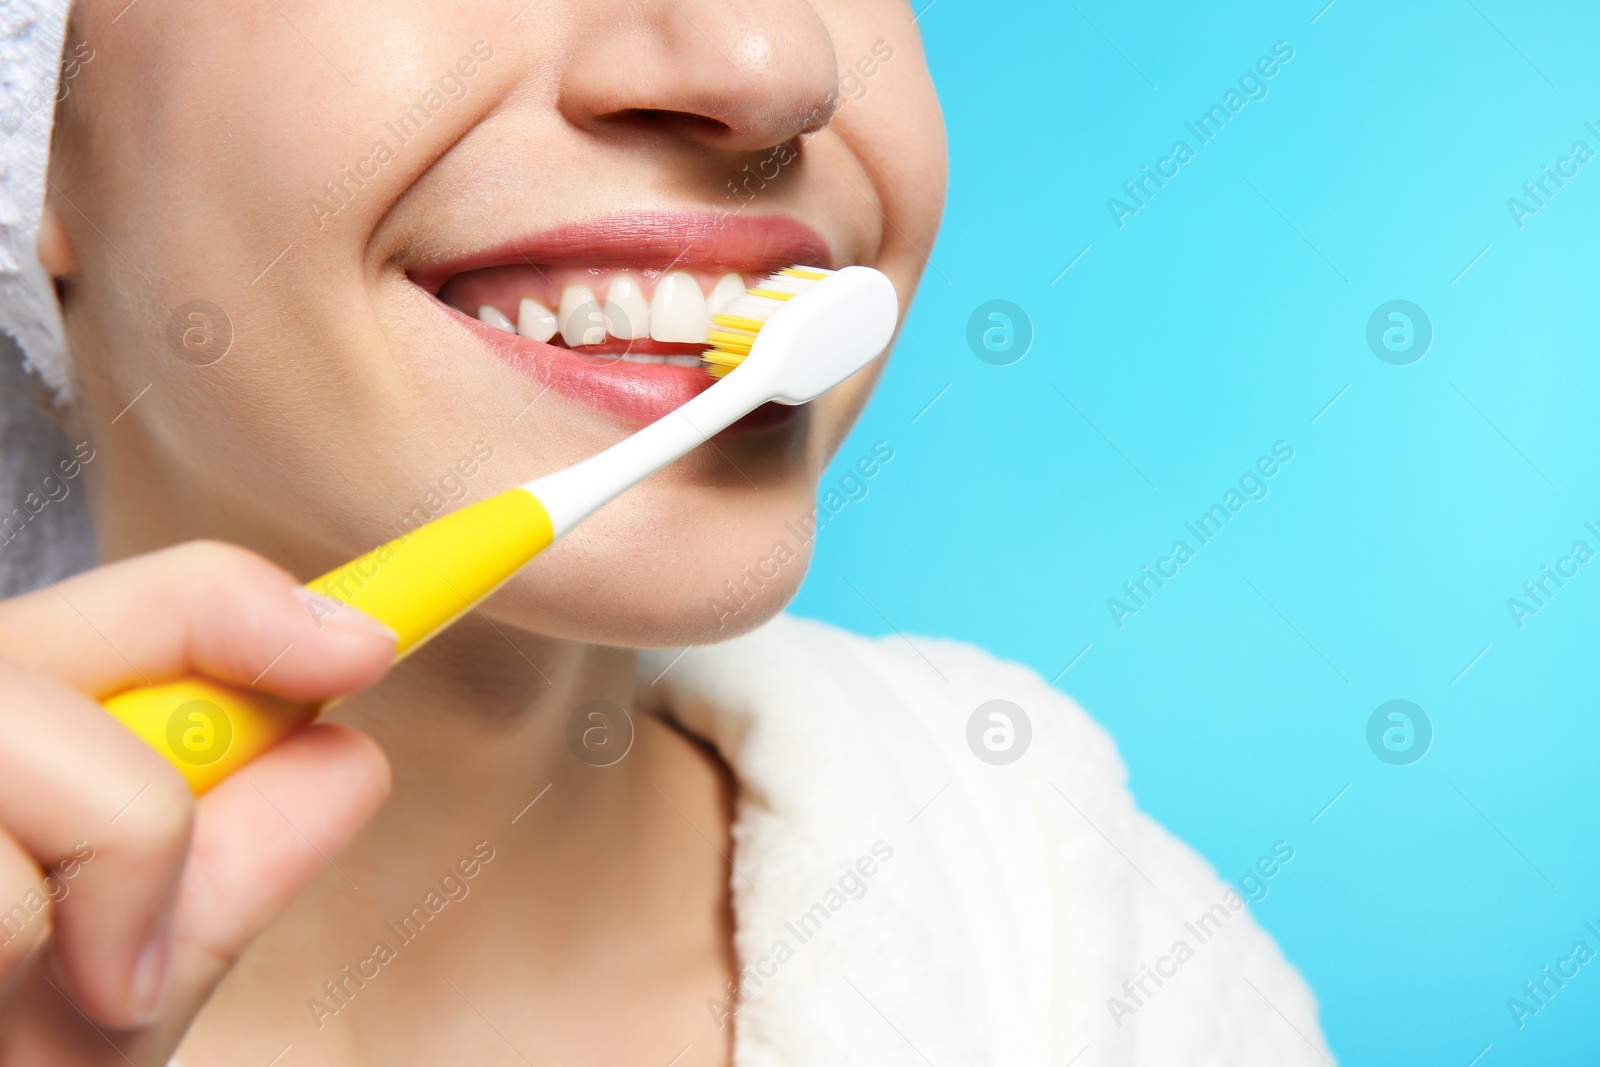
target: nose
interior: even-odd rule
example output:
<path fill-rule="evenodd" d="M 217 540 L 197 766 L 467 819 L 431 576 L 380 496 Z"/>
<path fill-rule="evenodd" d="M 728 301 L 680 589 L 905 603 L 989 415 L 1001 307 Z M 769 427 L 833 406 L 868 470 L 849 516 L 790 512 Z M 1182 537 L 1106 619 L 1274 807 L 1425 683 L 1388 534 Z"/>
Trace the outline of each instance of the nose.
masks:
<path fill-rule="evenodd" d="M 837 60 L 832 38 L 817 12 L 804 0 L 650 0 L 603 5 L 576 0 L 593 20 L 570 51 L 559 80 L 559 106 L 570 123 L 595 131 L 644 126 L 710 148 L 730 152 L 758 151 L 827 125 L 839 100 Z M 599 6 L 612 17 L 594 17 Z"/>

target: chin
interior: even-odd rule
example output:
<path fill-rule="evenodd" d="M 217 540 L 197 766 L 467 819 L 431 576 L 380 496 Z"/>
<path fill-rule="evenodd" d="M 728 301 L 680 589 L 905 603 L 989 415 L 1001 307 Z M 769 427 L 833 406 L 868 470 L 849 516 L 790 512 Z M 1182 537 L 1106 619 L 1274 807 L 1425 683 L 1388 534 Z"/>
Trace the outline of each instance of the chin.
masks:
<path fill-rule="evenodd" d="M 778 614 L 794 598 L 809 568 L 814 540 L 815 476 L 807 474 L 760 490 L 674 486 L 643 487 L 601 512 L 522 570 L 485 608 L 497 622 L 553 638 L 629 648 L 674 647 L 714 643 L 745 633 Z"/>

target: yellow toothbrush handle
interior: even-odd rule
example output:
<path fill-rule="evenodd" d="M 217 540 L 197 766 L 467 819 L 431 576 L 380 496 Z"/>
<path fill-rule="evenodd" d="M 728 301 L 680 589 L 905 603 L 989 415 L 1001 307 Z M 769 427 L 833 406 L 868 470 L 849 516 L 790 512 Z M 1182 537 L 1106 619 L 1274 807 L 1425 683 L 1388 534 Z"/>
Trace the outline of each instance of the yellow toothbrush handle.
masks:
<path fill-rule="evenodd" d="M 186 678 L 130 690 L 104 701 L 104 708 L 173 764 L 188 781 L 195 794 L 201 794 L 317 714 L 317 705 L 295 704 L 258 691 L 229 686 L 199 677 Z"/>
<path fill-rule="evenodd" d="M 519 487 L 448 514 L 310 582 L 306 588 L 364 611 L 398 633 L 396 659 L 415 649 L 490 594 L 554 540 L 551 520 L 540 500 Z M 125 691 L 102 702 L 107 710 L 169 760 L 199 795 L 317 715 L 317 706 L 299 705 L 259 691 L 191 677 Z"/>

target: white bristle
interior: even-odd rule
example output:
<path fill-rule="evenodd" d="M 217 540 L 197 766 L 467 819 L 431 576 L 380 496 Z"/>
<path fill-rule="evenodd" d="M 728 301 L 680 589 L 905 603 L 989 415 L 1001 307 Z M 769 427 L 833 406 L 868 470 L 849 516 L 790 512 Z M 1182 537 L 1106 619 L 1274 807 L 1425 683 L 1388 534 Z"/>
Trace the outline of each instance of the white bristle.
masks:
<path fill-rule="evenodd" d="M 702 364 L 709 373 L 720 378 L 739 365 L 748 355 L 760 326 L 791 298 L 808 289 L 833 272 L 819 267 L 795 266 L 787 270 L 806 274 L 780 272 L 770 275 L 712 315 L 710 330 L 711 347 L 702 357 Z M 749 328 L 753 322 L 757 329 Z"/>

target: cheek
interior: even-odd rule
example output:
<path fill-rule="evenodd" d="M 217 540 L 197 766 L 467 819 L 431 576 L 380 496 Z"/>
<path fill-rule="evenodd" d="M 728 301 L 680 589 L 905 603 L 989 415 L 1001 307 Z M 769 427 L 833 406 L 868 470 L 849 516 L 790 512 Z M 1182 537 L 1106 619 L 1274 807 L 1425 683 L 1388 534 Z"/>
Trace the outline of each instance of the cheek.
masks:
<path fill-rule="evenodd" d="M 345 5 L 285 4 L 289 17 L 329 55 L 322 57 L 269 5 L 247 5 L 219 20 L 211 7 L 181 0 L 137 7 L 111 27 L 125 3 L 85 2 L 79 10 L 97 54 L 73 82 L 85 167 L 55 159 L 53 180 L 81 211 L 62 212 L 83 268 L 66 309 L 80 399 L 95 424 L 119 430 L 105 476 L 119 475 L 134 506 L 160 512 L 162 504 L 212 498 L 206 525 L 169 533 L 235 540 L 315 572 L 392 537 L 388 524 L 421 499 L 483 430 L 471 404 L 430 406 L 428 420 L 398 420 L 393 413 L 419 408 L 396 362 L 415 377 L 434 372 L 451 389 L 492 369 L 442 375 L 411 353 L 449 351 L 378 300 L 401 287 L 362 269 L 367 238 L 391 202 L 471 118 L 478 95 L 452 103 L 364 186 L 349 182 L 339 212 L 320 222 L 307 205 L 350 167 L 358 167 L 404 103 L 470 47 L 475 24 L 457 3 L 415 6 L 395 18 L 366 18 Z M 413 344 L 395 344 L 394 329 L 406 331 Z M 339 72 L 362 71 L 354 87 Z M 448 391 L 430 379 L 428 395 Z M 515 399 L 502 384 L 494 396 Z"/>
<path fill-rule="evenodd" d="M 865 92 L 841 111 L 835 125 L 873 178 L 885 200 L 884 208 L 895 224 L 889 236 L 901 236 L 919 249 L 930 250 L 944 202 L 947 156 L 945 130 L 940 106 L 922 48 L 920 35 L 900 4 L 862 3 L 858 0 L 837 0 L 825 3 L 825 19 L 834 38 L 841 70 L 853 69 L 863 57 L 873 56 L 874 74 L 865 81 Z M 916 274 L 926 258 L 919 253 Z"/>

